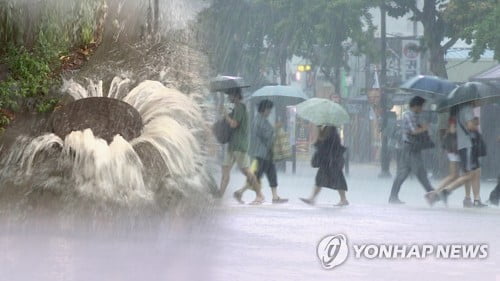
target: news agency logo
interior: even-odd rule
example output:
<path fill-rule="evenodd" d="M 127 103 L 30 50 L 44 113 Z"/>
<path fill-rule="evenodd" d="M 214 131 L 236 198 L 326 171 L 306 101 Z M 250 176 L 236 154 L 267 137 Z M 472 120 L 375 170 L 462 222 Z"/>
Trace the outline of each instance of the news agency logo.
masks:
<path fill-rule="evenodd" d="M 317 250 L 317 255 L 320 260 L 321 264 L 324 269 L 332 269 L 340 265 L 346 261 L 349 253 L 348 244 L 346 236 L 342 234 L 335 235 L 330 235 L 325 237 L 318 243 Z"/>
<path fill-rule="evenodd" d="M 373 260 L 377 259 L 388 260 L 423 260 L 430 257 L 437 259 L 456 260 L 483 260 L 488 258 L 489 254 L 489 244 L 436 244 L 411 244 L 407 245 L 397 244 L 372 244 L 366 243 L 364 244 L 353 244 L 352 247 L 354 259 L 360 259 Z M 317 255 L 323 268 L 329 270 L 341 265 L 347 260 L 350 251 L 347 237 L 341 233 L 334 235 L 329 235 L 323 238 L 317 245 Z"/>

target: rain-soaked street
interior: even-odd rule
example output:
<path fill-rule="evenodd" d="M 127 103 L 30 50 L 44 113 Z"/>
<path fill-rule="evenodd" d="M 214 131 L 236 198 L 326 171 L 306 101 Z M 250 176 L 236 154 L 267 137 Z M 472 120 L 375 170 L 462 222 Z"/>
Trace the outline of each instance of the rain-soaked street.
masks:
<path fill-rule="evenodd" d="M 448 210 L 439 204 L 430 209 L 423 200 L 423 190 L 414 179 L 404 185 L 400 196 L 408 205 L 394 206 L 386 203 L 391 181 L 377 178 L 378 168 L 374 165 L 353 165 L 348 179 L 350 207 L 342 208 L 331 207 L 338 200 L 337 193 L 327 190 L 321 193 L 316 208 L 301 203 L 297 198 L 309 195 L 314 172 L 305 162 L 296 175 L 279 175 L 281 196 L 290 198 L 289 204 L 275 205 L 268 203 L 261 206 L 240 205 L 231 198 L 230 194 L 244 179 L 234 172 L 224 201 L 199 216 L 182 220 L 181 215 L 153 232 L 137 230 L 133 233 L 97 233 L 77 234 L 61 229 L 45 230 L 42 234 L 35 229 L 20 233 L 4 227 L 0 239 L 0 280 L 250 280 L 388 280 L 438 280 L 499 280 L 500 244 L 497 238 L 500 228 L 498 221 L 500 210 L 495 207 L 480 209 L 462 209 L 462 190 L 458 190 L 451 196 Z M 357 259 L 352 252 L 344 264 L 332 270 L 323 270 L 316 255 L 316 244 L 327 234 L 341 234 L 347 235 L 349 243 L 392 244 L 420 244 L 489 243 L 489 257 L 484 260 L 438 260 L 433 258 L 402 260 L 381 260 Z M 484 199 L 495 184 L 491 182 L 483 182 L 481 193 Z M 244 198 L 247 202 L 253 199 L 249 192 Z M 270 191 L 265 189 L 265 195 L 270 198 Z"/>

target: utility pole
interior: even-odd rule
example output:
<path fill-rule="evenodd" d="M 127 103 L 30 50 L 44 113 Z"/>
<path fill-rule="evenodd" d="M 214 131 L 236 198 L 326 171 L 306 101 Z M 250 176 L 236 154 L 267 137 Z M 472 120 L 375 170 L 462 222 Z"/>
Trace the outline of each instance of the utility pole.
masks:
<path fill-rule="evenodd" d="M 386 15 L 387 13 L 385 3 L 380 4 L 381 20 L 381 68 L 379 78 L 381 101 L 382 114 L 381 135 L 381 153 L 380 157 L 381 161 L 381 171 L 379 175 L 382 178 L 391 177 L 390 170 L 389 172 L 390 160 L 388 150 L 388 139 L 386 127 L 387 127 L 388 115 L 387 113 L 388 109 L 388 97 L 385 89 L 386 85 L 386 75 L 387 71 L 386 54 Z"/>

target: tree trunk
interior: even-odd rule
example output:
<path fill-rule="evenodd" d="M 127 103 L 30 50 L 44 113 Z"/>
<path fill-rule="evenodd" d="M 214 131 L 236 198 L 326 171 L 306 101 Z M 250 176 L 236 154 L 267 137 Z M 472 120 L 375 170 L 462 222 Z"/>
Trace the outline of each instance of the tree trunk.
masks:
<path fill-rule="evenodd" d="M 430 69 L 433 74 L 439 77 L 446 79 L 448 79 L 447 71 L 446 67 L 445 52 L 441 46 L 435 46 L 430 49 Z"/>
<path fill-rule="evenodd" d="M 436 0 L 425 0 L 422 15 L 422 23 L 424 27 L 424 38 L 430 55 L 429 59 L 430 69 L 434 75 L 447 79 L 448 77 L 446 68 L 445 53 L 446 49 L 441 44 L 444 38 L 444 24 L 442 21 L 442 15 L 438 15 Z"/>
<path fill-rule="evenodd" d="M 280 81 L 280 85 L 287 85 L 287 66 L 286 68 L 287 56 L 286 51 L 282 51 L 281 53 L 280 51 L 279 61 L 279 65 Z"/>
<path fill-rule="evenodd" d="M 336 66 L 334 70 L 334 83 L 335 95 L 338 95 L 336 96 L 341 97 L 341 68 L 340 66 Z"/>

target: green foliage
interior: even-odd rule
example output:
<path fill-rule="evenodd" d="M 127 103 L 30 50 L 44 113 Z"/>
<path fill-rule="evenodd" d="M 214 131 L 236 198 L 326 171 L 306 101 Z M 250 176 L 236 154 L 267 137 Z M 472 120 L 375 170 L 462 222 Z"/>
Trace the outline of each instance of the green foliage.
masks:
<path fill-rule="evenodd" d="M 47 98 L 49 99 L 44 99 L 36 104 L 36 110 L 39 112 L 52 112 L 59 101 L 59 99 L 53 98 Z"/>
<path fill-rule="evenodd" d="M 453 25 L 449 28 L 455 30 L 456 33 L 460 34 L 460 38 L 473 45 L 471 55 L 474 60 L 478 60 L 487 48 L 495 51 L 495 60 L 500 60 L 500 36 L 498 24 L 500 21 L 500 3 L 495 0 L 479 0 L 474 2 L 463 0 L 453 0 L 449 5 L 446 16 Z"/>
<path fill-rule="evenodd" d="M 13 0 L 0 0 L 0 64 L 6 65 L 8 69 L 8 76 L 6 80 L 0 82 L 0 108 L 13 110 L 28 109 L 34 109 L 41 112 L 51 111 L 57 102 L 57 99 L 49 95 L 50 90 L 60 83 L 59 71 L 60 67 L 60 57 L 69 53 L 72 48 L 88 44 L 93 41 L 96 18 L 95 14 L 104 0 L 43 0 L 30 2 Z M 0 127 L 4 125 L 7 119 L 1 116 Z"/>
<path fill-rule="evenodd" d="M 388 8 L 389 15 L 395 17 L 400 17 L 410 13 L 412 14 L 411 20 L 421 22 L 424 28 L 423 49 L 430 51 L 430 69 L 436 75 L 447 78 L 444 56 L 447 50 L 455 44 L 459 39 L 463 39 L 470 44 L 474 44 L 472 55 L 477 60 L 484 50 L 490 45 L 489 42 L 494 43 L 497 31 L 496 23 L 498 19 L 494 16 L 495 7 L 498 8 L 498 0 L 425 0 L 422 8 L 418 7 L 416 0 L 392 0 L 385 2 Z"/>
<path fill-rule="evenodd" d="M 9 69 L 9 76 L 6 81 L 0 82 L 0 107 L 9 109 L 18 110 L 22 103 L 23 99 L 47 95 L 50 89 L 58 80 L 51 77 L 53 66 L 51 62 L 51 57 L 47 56 L 48 50 L 31 52 L 22 47 L 20 48 L 10 47 L 7 51 L 5 56 L 1 62 L 7 65 Z"/>
<path fill-rule="evenodd" d="M 372 36 L 373 28 L 368 10 L 374 3 L 370 0 L 317 0 L 313 1 L 289 0 L 215 0 L 212 6 L 203 12 L 199 17 L 200 25 L 205 27 L 202 32 L 207 38 L 212 63 L 219 73 L 227 73 L 254 76 L 263 68 L 277 70 L 283 72 L 286 68 L 286 60 L 293 55 L 298 55 L 311 60 L 325 72 L 331 75 L 332 69 L 346 67 L 343 45 L 347 40 L 356 45 L 359 54 L 370 50 L 368 43 Z"/>
<path fill-rule="evenodd" d="M 4 130 L 5 127 L 10 123 L 10 119 L 6 116 L 4 114 L 0 113 L 0 134 L 2 134 Z"/>

